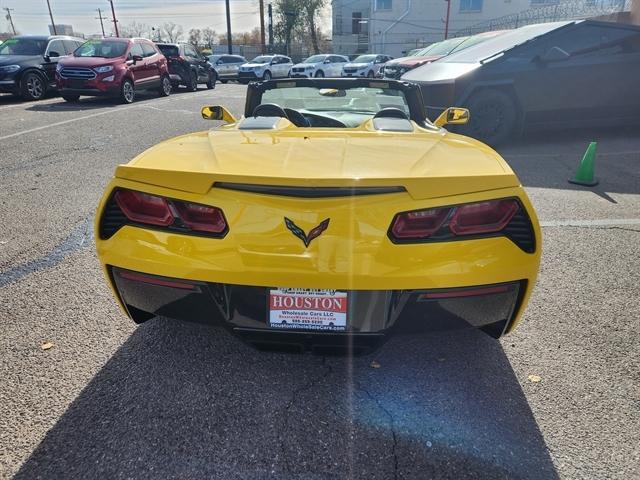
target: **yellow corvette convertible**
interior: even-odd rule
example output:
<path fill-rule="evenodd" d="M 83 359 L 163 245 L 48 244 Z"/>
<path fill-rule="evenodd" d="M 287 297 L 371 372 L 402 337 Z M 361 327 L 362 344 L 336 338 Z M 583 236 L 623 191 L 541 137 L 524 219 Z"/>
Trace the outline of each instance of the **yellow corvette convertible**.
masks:
<path fill-rule="evenodd" d="M 433 124 L 427 119 L 420 89 L 410 82 L 361 79 L 289 79 L 255 83 L 248 86 L 244 116 L 237 121 L 223 106 L 203 107 L 203 118 L 223 121 L 220 127 L 167 140 L 118 167 L 100 203 L 96 219 L 96 247 L 108 281 L 125 312 L 138 324 L 158 315 L 222 325 L 256 346 L 319 351 L 341 349 L 357 352 L 374 348 L 392 333 L 428 331 L 432 328 L 473 326 L 497 337 L 514 329 L 534 286 L 540 262 L 540 231 L 536 215 L 516 175 L 495 151 L 473 139 L 450 133 L 442 125 L 467 121 L 468 111 L 448 108 Z"/>

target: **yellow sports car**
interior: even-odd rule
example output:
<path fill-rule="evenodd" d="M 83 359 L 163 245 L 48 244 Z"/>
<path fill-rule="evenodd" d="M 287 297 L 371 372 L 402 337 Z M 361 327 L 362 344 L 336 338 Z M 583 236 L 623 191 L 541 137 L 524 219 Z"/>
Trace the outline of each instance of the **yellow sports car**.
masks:
<path fill-rule="evenodd" d="M 516 175 L 497 153 L 478 141 L 448 132 L 442 125 L 464 123 L 470 115 L 465 109 L 448 108 L 433 124 L 427 119 L 420 88 L 408 82 L 365 79 L 287 79 L 254 83 L 248 86 L 244 117 L 237 121 L 223 106 L 203 107 L 203 118 L 223 121 L 220 127 L 167 140 L 118 167 L 98 207 L 95 229 L 98 254 L 108 281 L 125 312 L 138 324 L 158 315 L 221 324 L 254 345 L 320 351 L 345 348 L 354 353 L 374 348 L 393 332 L 421 332 L 436 328 L 470 325 L 497 337 L 514 329 L 534 286 L 540 262 L 540 231 L 536 215 Z"/>

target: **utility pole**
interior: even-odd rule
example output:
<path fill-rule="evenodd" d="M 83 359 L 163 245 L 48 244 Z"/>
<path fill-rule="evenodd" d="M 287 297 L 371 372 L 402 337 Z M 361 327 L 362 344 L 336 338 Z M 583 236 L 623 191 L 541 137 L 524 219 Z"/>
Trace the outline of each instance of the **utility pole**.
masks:
<path fill-rule="evenodd" d="M 446 3 L 447 1 L 447 10 L 445 24 L 445 28 L 444 39 L 446 40 L 448 37 L 449 24 L 450 18 L 450 14 L 451 0 L 445 0 Z"/>
<path fill-rule="evenodd" d="M 113 21 L 116 37 L 119 37 L 118 22 L 116 18 L 115 10 L 114 7 L 113 0 L 107 0 L 110 2 L 111 6 Z"/>
<path fill-rule="evenodd" d="M 270 53 L 272 52 L 273 42 L 273 16 L 272 5 L 270 2 L 268 5 L 268 41 L 270 49 L 269 48 Z"/>
<path fill-rule="evenodd" d="M 48 9 L 52 25 L 53 33 L 55 35 L 57 35 L 57 31 L 56 26 L 54 21 L 50 4 L 49 0 L 47 0 Z"/>
<path fill-rule="evenodd" d="M 7 14 L 6 16 L 7 20 L 9 20 L 13 33 L 13 35 L 17 35 L 16 31 L 12 18 L 11 13 L 14 9 L 6 7 L 3 9 L 6 10 Z"/>
<path fill-rule="evenodd" d="M 259 0 L 260 18 L 260 22 L 261 44 L 261 53 L 264 54 L 265 52 L 265 38 L 264 17 L 264 0 Z"/>
<path fill-rule="evenodd" d="M 99 14 L 99 17 L 95 17 L 95 18 L 100 20 L 101 28 L 103 37 L 106 37 L 104 28 L 103 19 L 103 18 L 100 7 L 97 10 Z"/>
<path fill-rule="evenodd" d="M 226 8 L 226 13 L 227 33 L 228 53 L 232 55 L 232 41 L 231 24 L 230 11 L 229 0 L 225 0 Z"/>

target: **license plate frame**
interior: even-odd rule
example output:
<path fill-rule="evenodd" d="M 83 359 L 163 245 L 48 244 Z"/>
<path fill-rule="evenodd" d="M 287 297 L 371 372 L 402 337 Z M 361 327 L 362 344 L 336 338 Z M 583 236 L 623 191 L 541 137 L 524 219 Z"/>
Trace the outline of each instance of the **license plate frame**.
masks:
<path fill-rule="evenodd" d="M 324 289 L 313 289 L 273 287 L 267 289 L 267 316 L 266 321 L 269 328 L 280 330 L 298 330 L 314 332 L 346 332 L 349 324 L 349 292 L 344 290 Z"/>

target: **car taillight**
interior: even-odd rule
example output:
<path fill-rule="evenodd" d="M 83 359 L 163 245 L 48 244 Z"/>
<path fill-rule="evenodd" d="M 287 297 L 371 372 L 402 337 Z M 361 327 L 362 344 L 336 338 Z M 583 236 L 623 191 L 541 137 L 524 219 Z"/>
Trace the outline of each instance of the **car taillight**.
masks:
<path fill-rule="evenodd" d="M 464 236 L 490 234 L 502 232 L 521 209 L 519 202 L 514 199 L 501 199 L 460 205 L 434 208 L 400 213 L 395 216 L 390 229 L 390 238 L 402 242 L 429 240 L 444 240 Z"/>
<path fill-rule="evenodd" d="M 392 228 L 392 233 L 395 237 L 400 239 L 421 238 L 428 238 L 440 229 L 447 218 L 451 209 L 449 208 L 436 208 L 434 209 L 422 210 L 398 214 L 395 219 Z"/>
<path fill-rule="evenodd" d="M 222 210 L 216 207 L 171 199 L 136 191 L 126 190 L 117 190 L 112 198 L 123 214 L 131 223 L 157 226 L 188 233 L 191 232 L 223 237 L 227 230 L 227 224 Z M 119 226 L 111 225 L 112 221 L 107 217 L 114 216 L 108 204 L 102 221 L 107 223 L 111 229 Z M 116 222 L 123 226 L 123 222 Z"/>
<path fill-rule="evenodd" d="M 215 207 L 206 206 L 179 201 L 172 201 L 172 202 L 184 224 L 192 230 L 219 234 L 225 231 L 226 227 L 226 222 L 221 210 Z"/>
<path fill-rule="evenodd" d="M 121 190 L 115 193 L 115 199 L 119 207 L 129 220 L 142 223 L 160 226 L 166 226 L 171 225 L 174 221 L 174 217 L 171 212 L 166 199 L 145 193 L 127 190 Z"/>

